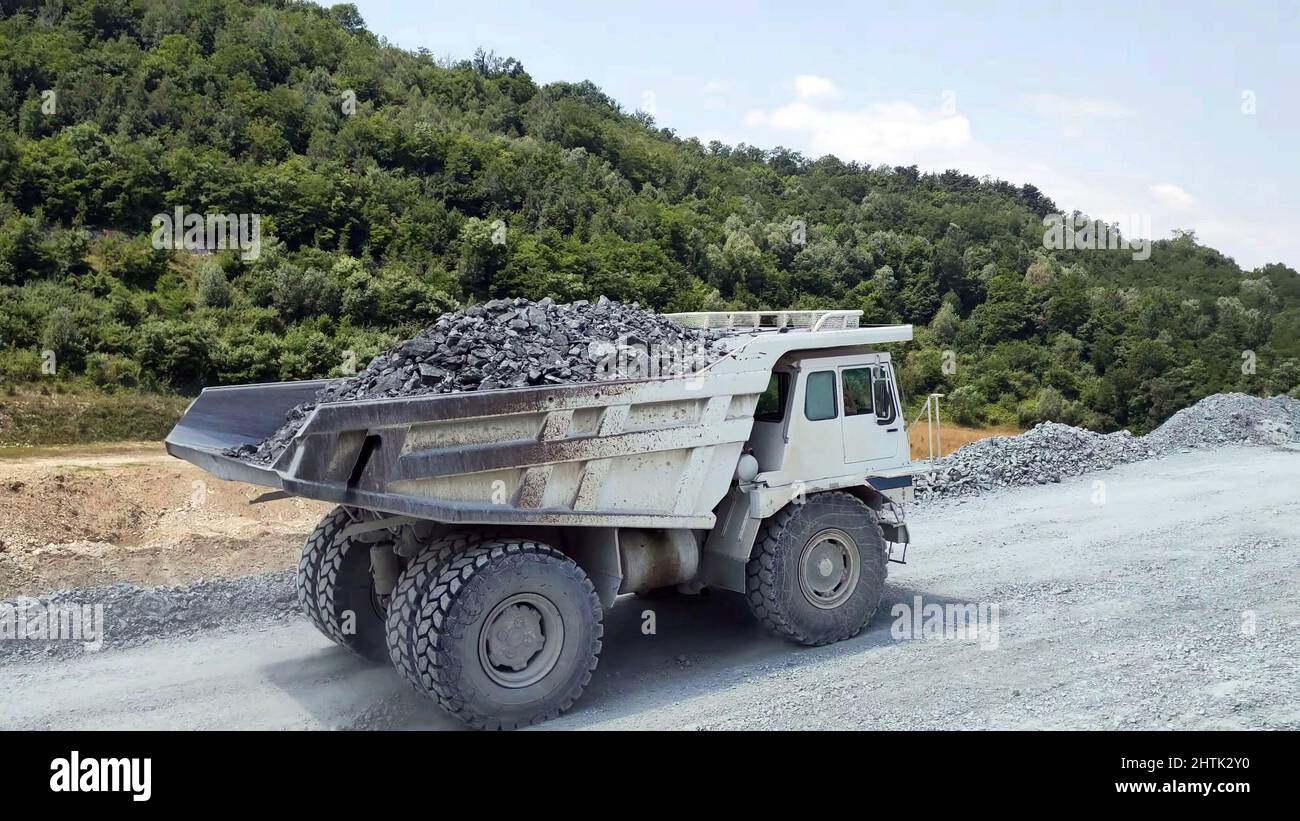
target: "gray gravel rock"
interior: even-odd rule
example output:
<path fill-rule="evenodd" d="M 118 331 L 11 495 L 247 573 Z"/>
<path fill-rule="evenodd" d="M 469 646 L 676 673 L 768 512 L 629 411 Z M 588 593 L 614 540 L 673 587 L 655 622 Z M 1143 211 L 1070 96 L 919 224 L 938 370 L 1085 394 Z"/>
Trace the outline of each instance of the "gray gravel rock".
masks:
<path fill-rule="evenodd" d="M 596 302 L 557 303 L 552 300 L 500 299 L 441 316 L 431 327 L 375 358 L 363 372 L 335 381 L 319 392 L 314 402 L 298 405 L 287 414 L 287 424 L 264 441 L 228 451 L 229 455 L 261 463 L 271 463 L 287 446 L 318 403 L 585 382 L 642 376 L 669 375 L 697 370 L 724 356 L 726 330 L 684 328 L 635 304 L 622 304 L 602 297 Z"/>
<path fill-rule="evenodd" d="M 271 618 L 296 618 L 300 613 L 296 597 L 295 570 L 231 579 L 204 581 L 176 587 L 141 587 L 123 582 L 106 586 L 56 591 L 44 596 L 0 600 L 0 616 L 13 619 L 30 638 L 0 641 L 0 660 L 63 655 L 103 647 L 123 648 L 163 637 L 176 636 L 227 625 Z M 99 636 L 93 629 L 59 640 L 42 639 L 33 626 L 38 615 L 56 625 L 59 612 L 68 613 L 76 607 L 92 628 L 103 627 Z M 95 624 L 97 613 L 103 617 L 102 625 Z M 87 644 L 101 645 L 88 649 Z"/>
<path fill-rule="evenodd" d="M 1167 451 L 1172 449 L 1212 447 L 1231 444 L 1278 445 L 1300 442 L 1300 400 L 1283 395 L 1270 398 L 1261 398 L 1239 393 L 1210 395 L 1193 406 L 1179 411 L 1142 440 L 1155 450 Z"/>
<path fill-rule="evenodd" d="M 1233 393 L 1214 395 L 1180 411 L 1147 436 L 1136 437 L 1127 431 L 1103 434 L 1057 423 L 1042 423 L 1021 435 L 978 440 L 937 461 L 933 469 L 917 475 L 913 481 L 918 500 L 973 495 L 1002 487 L 1055 483 L 1062 479 L 1183 450 L 1236 444 L 1253 445 L 1281 445 L 1300 442 L 1300 400 L 1284 396 L 1265 398 Z"/>

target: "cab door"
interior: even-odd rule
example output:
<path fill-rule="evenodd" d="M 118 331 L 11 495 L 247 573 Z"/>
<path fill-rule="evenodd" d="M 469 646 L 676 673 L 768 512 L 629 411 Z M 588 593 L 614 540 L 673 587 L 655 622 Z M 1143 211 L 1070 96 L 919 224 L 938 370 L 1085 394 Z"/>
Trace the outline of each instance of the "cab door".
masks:
<path fill-rule="evenodd" d="M 892 374 L 889 363 L 865 363 L 842 366 L 839 371 L 843 401 L 843 414 L 842 425 L 844 462 L 849 465 L 885 460 L 892 461 L 898 459 L 899 432 L 902 428 L 892 386 Z"/>

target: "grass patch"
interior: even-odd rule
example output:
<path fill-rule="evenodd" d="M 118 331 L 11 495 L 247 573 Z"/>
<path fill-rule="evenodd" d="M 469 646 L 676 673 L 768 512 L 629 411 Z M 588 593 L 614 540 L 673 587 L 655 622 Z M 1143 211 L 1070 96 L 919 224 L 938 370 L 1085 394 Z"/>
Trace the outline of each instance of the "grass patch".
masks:
<path fill-rule="evenodd" d="M 191 400 L 185 397 L 126 391 L 105 392 L 89 388 L 65 388 L 55 391 L 48 387 L 24 386 L 6 388 L 0 395 L 0 446 L 37 446 L 99 442 L 158 441 L 163 440 L 181 416 Z"/>

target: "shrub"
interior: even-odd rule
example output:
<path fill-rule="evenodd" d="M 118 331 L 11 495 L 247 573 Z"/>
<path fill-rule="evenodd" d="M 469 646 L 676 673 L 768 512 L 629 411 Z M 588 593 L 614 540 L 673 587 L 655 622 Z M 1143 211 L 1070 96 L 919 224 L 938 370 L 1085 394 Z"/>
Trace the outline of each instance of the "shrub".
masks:
<path fill-rule="evenodd" d="M 84 367 L 86 349 L 85 338 L 69 310 L 64 307 L 59 307 L 52 312 L 46 324 L 42 337 L 42 345 L 44 350 L 54 351 L 57 368 L 78 372 Z"/>
<path fill-rule="evenodd" d="M 984 400 L 976 388 L 970 385 L 963 385 L 954 390 L 944 398 L 942 408 L 951 419 L 959 424 L 971 426 L 977 426 L 984 423 Z"/>
<path fill-rule="evenodd" d="M 98 387 L 108 389 L 137 387 L 140 383 L 140 365 L 135 361 L 123 356 L 103 353 L 93 353 L 86 358 L 86 376 Z"/>
<path fill-rule="evenodd" d="M 0 380 L 8 384 L 19 384 L 37 381 L 42 377 L 41 364 L 41 357 L 37 351 L 24 349 L 10 349 L 0 351 Z"/>
<path fill-rule="evenodd" d="M 199 307 L 216 308 L 228 307 L 232 300 L 232 292 L 224 271 L 220 265 L 211 260 L 205 260 L 199 267 L 196 285 L 196 300 Z"/>
<path fill-rule="evenodd" d="M 209 383 L 213 370 L 211 356 L 214 344 L 204 329 L 187 322 L 171 320 L 150 322 L 141 328 L 137 351 L 141 368 L 151 374 L 162 384 L 169 384 L 185 391 L 193 391 Z"/>
<path fill-rule="evenodd" d="M 1059 391 L 1052 387 L 1042 388 L 1036 400 L 1027 400 L 1021 404 L 1018 410 L 1018 421 L 1024 428 L 1036 424 L 1049 421 L 1078 426 L 1083 416 L 1083 410 L 1078 403 L 1065 399 Z"/>
<path fill-rule="evenodd" d="M 275 307 L 286 320 L 296 320 L 316 316 L 334 316 L 338 312 L 342 296 L 341 289 L 330 273 L 315 267 L 302 268 L 286 263 L 275 272 L 272 300 Z"/>

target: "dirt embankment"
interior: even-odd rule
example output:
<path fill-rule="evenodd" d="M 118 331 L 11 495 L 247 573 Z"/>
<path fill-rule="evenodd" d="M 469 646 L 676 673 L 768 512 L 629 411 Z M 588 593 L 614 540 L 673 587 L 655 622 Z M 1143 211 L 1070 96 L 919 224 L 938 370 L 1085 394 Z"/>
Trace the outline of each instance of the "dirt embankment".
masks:
<path fill-rule="evenodd" d="M 0 598 L 123 581 L 149 585 L 182 584 L 204 578 L 225 577 L 279 570 L 294 566 L 302 540 L 329 506 L 294 498 L 251 505 L 266 489 L 244 484 L 220 481 L 188 464 L 168 457 L 160 444 L 38 449 L 0 449 Z"/>

